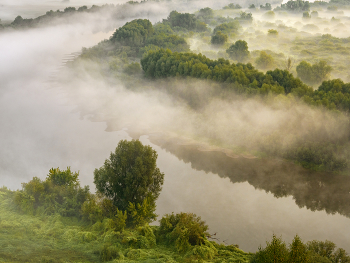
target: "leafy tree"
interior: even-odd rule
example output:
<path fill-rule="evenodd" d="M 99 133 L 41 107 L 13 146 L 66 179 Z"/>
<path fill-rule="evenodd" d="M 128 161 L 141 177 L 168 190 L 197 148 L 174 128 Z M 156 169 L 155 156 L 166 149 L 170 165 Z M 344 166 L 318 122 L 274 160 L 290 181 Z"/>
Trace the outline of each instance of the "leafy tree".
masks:
<path fill-rule="evenodd" d="M 312 65 L 305 61 L 303 61 L 299 63 L 299 64 L 296 68 L 297 73 L 299 78 L 306 83 L 310 85 L 314 85 L 319 84 L 323 81 L 327 80 L 329 77 L 332 70 L 332 67 L 328 65 L 326 61 L 319 61 L 319 62 Z"/>
<path fill-rule="evenodd" d="M 256 8 L 254 4 L 250 4 L 248 8 L 251 9 L 255 9 Z"/>
<path fill-rule="evenodd" d="M 162 23 L 157 23 L 157 24 L 153 26 L 155 34 L 160 34 L 162 33 L 167 35 L 171 35 L 175 34 L 175 33 L 171 27 L 170 26 L 170 25 Z"/>
<path fill-rule="evenodd" d="M 238 4 L 235 5 L 234 3 L 232 3 L 228 4 L 228 5 L 223 7 L 223 9 L 241 9 L 242 7 Z"/>
<path fill-rule="evenodd" d="M 58 168 L 51 168 L 47 177 L 47 180 L 50 180 L 53 184 L 61 186 L 64 185 L 68 185 L 66 186 L 78 184 L 78 179 L 79 173 L 75 172 L 73 173 L 70 169 L 70 167 L 66 168 L 68 169 L 62 171 Z"/>
<path fill-rule="evenodd" d="M 168 22 L 170 23 L 171 27 L 177 27 L 184 28 L 188 30 L 195 30 L 196 26 L 196 20 L 197 20 L 194 14 L 184 13 L 180 13 L 176 11 L 172 11 L 169 15 L 167 19 Z"/>
<path fill-rule="evenodd" d="M 238 21 L 230 21 L 232 22 L 223 23 L 215 27 L 213 32 L 215 35 L 218 31 L 222 31 L 221 32 L 229 35 L 233 35 L 237 34 L 239 30 L 241 27 Z"/>
<path fill-rule="evenodd" d="M 259 250 L 252 259 L 251 262 L 256 263 L 264 262 L 275 263 L 279 263 L 288 262 L 289 251 L 288 250 L 284 241 L 282 241 L 281 237 L 277 238 L 274 234 L 270 243 L 266 242 L 267 245 L 265 249 L 259 248 Z"/>
<path fill-rule="evenodd" d="M 264 70 L 271 69 L 274 65 L 274 60 L 272 56 L 267 54 L 265 51 L 261 51 L 260 54 L 260 55 L 255 61 L 256 64 L 258 68 L 260 68 Z"/>
<path fill-rule="evenodd" d="M 302 243 L 302 242 L 299 236 L 297 234 L 293 240 L 292 244 L 290 244 L 290 249 L 289 262 L 292 263 L 306 263 L 310 262 L 309 253 L 308 253 L 306 245 Z"/>
<path fill-rule="evenodd" d="M 310 16 L 309 12 L 305 11 L 304 13 L 303 11 L 303 17 L 302 15 L 303 19 L 307 19 L 311 18 L 311 14 Z"/>
<path fill-rule="evenodd" d="M 261 5 L 260 4 L 260 9 L 271 10 L 272 8 L 270 3 L 266 3 L 265 6 Z"/>
<path fill-rule="evenodd" d="M 183 37 L 178 36 L 174 34 L 169 35 L 169 34 L 162 33 L 158 33 L 149 38 L 146 42 L 147 45 L 152 45 L 157 46 L 160 48 L 169 49 L 175 52 L 184 52 L 189 51 L 189 46 Z"/>
<path fill-rule="evenodd" d="M 23 21 L 24 20 L 21 16 L 17 16 L 12 23 L 12 25 L 20 25 Z"/>
<path fill-rule="evenodd" d="M 228 39 L 228 37 L 225 33 L 224 35 L 221 31 L 219 31 L 214 34 L 216 35 L 213 35 L 211 39 L 211 43 L 214 45 L 222 45 L 226 43 Z"/>
<path fill-rule="evenodd" d="M 200 9 L 197 16 L 198 18 L 204 20 L 202 21 L 208 22 L 212 17 L 213 19 L 214 12 L 211 8 L 207 7 L 205 8 Z"/>
<path fill-rule="evenodd" d="M 300 12 L 309 11 L 310 7 L 310 5 L 309 1 L 297 0 L 289 0 L 287 3 L 283 4 L 281 4 L 281 8 L 287 10 L 287 11 Z"/>
<path fill-rule="evenodd" d="M 87 6 L 82 6 L 80 7 L 79 7 L 77 11 L 79 12 L 83 12 L 88 10 Z"/>
<path fill-rule="evenodd" d="M 126 46 L 139 47 L 144 46 L 147 39 L 150 36 L 154 33 L 154 30 L 152 25 L 150 21 L 146 19 L 137 19 L 130 22 L 128 22 L 122 27 L 121 27 L 115 31 L 111 38 L 112 42 L 117 42 L 121 44 Z"/>
<path fill-rule="evenodd" d="M 66 7 L 64 10 L 65 13 L 71 12 L 75 12 L 76 10 L 76 8 L 74 7 Z"/>
<path fill-rule="evenodd" d="M 242 22 L 252 22 L 253 18 L 251 13 L 247 13 L 242 11 L 241 13 L 240 11 L 240 17 L 234 19 L 237 20 L 238 20 Z"/>
<path fill-rule="evenodd" d="M 241 62 L 245 61 L 249 56 L 250 52 L 248 50 L 248 46 L 246 41 L 242 40 L 238 40 L 233 44 L 226 50 L 226 54 L 227 52 L 231 58 Z"/>
<path fill-rule="evenodd" d="M 308 250 L 313 254 L 313 258 L 315 258 L 315 255 L 322 258 L 327 259 L 331 262 L 334 263 L 342 263 L 346 262 L 346 263 L 350 262 L 350 258 L 348 254 L 346 253 L 344 249 L 340 248 L 336 250 L 336 245 L 332 242 L 327 240 L 325 241 L 318 241 L 314 240 L 307 243 Z"/>
<path fill-rule="evenodd" d="M 332 71 L 332 67 L 328 65 L 326 61 L 321 60 L 321 61 L 312 65 L 312 71 L 314 75 L 315 81 L 316 83 L 320 83 L 325 80 L 327 80 L 330 76 L 330 72 Z"/>
<path fill-rule="evenodd" d="M 180 13 L 176 11 L 172 11 L 169 15 L 167 19 L 163 20 L 163 23 L 168 23 L 175 31 L 178 30 L 187 30 L 192 31 L 203 32 L 207 30 L 207 27 L 205 23 L 197 19 L 197 18 L 194 14 L 186 13 Z M 206 17 L 210 16 L 210 10 L 205 8 L 202 12 L 202 14 Z"/>
<path fill-rule="evenodd" d="M 115 151 L 110 154 L 110 158 L 105 160 L 104 165 L 94 171 L 94 182 L 98 192 L 114 202 L 113 203 L 120 211 L 126 211 L 130 205 L 135 206 L 142 206 L 146 199 L 148 207 L 155 208 L 155 202 L 160 193 L 164 178 L 164 174 L 160 172 L 156 165 L 157 153 L 149 146 L 145 146 L 138 140 L 128 141 L 122 139 L 119 143 Z"/>

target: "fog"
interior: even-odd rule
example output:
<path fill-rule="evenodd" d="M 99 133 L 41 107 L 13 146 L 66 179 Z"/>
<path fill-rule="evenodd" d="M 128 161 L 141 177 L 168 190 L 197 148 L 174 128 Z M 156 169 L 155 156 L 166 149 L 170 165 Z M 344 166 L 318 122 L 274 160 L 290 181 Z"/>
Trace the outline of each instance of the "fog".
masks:
<path fill-rule="evenodd" d="M 73 170 L 81 170 L 82 183 L 92 183 L 90 174 L 104 159 L 117 143 L 119 139 L 126 136 L 104 133 L 105 124 L 101 123 L 97 124 L 81 119 L 78 114 L 72 114 L 73 106 L 68 106 L 61 91 L 52 89 L 50 78 L 62 64 L 62 60 L 66 55 L 80 50 L 82 46 L 90 46 L 107 37 L 111 33 L 91 33 L 91 25 L 81 25 L 53 27 L 0 34 L 0 71 L 1 85 L 0 96 L 1 104 L 0 117 L 2 125 L 1 134 L 1 184 L 14 189 L 19 188 L 21 183 L 29 180 L 34 176 L 45 177 L 50 167 L 59 167 L 64 168 L 71 165 Z"/>
<path fill-rule="evenodd" d="M 71 58 L 71 53 L 78 52 L 84 47 L 91 47 L 104 39 L 108 39 L 116 28 L 136 17 L 150 18 L 154 24 L 167 16 L 173 6 L 150 3 L 143 7 L 135 6 L 121 17 L 116 17 L 111 14 L 101 18 L 101 14 L 78 14 L 65 23 L 59 23 L 45 27 L 20 31 L 7 31 L 0 34 L 0 64 L 2 85 L 1 90 L 1 119 L 6 125 L 2 131 L 2 141 L 3 155 L 1 168 L 8 180 L 12 179 L 11 183 L 3 183 L 12 187 L 19 187 L 19 180 L 14 179 L 14 175 L 23 178 L 31 178 L 40 167 L 41 174 L 52 166 L 69 166 L 59 159 L 71 160 L 80 153 L 86 155 L 88 151 L 79 149 L 77 141 L 91 141 L 90 150 L 100 143 L 88 137 L 94 134 L 89 127 L 105 127 L 109 131 L 119 131 L 125 128 L 133 133 L 144 134 L 159 132 L 187 139 L 187 143 L 201 143 L 208 149 L 213 142 L 221 146 L 234 155 L 237 148 L 255 152 L 272 143 L 285 150 L 307 137 L 337 138 L 346 136 L 347 120 L 319 108 L 312 108 L 290 97 L 272 97 L 267 103 L 256 98 L 249 99 L 238 96 L 223 99 L 222 94 L 212 98 L 207 94 L 212 94 L 217 87 L 213 83 L 196 80 L 184 80 L 135 83 L 129 81 L 128 85 L 143 86 L 136 91 L 126 87 L 124 82 L 116 79 L 108 80 L 98 74 L 100 66 L 86 62 L 76 69 L 62 70 L 64 59 Z M 258 49 L 274 48 L 273 41 L 262 41 L 258 43 L 246 33 L 246 38 L 252 50 Z M 263 12 L 254 12 L 254 24 L 242 28 L 248 33 L 251 27 L 258 31 L 262 27 L 259 19 L 263 19 Z M 204 51 L 198 42 L 190 39 L 191 49 L 196 52 Z M 190 107 L 184 97 L 188 97 L 197 104 L 200 110 Z M 101 129 L 100 136 L 107 134 L 108 140 L 115 140 L 113 133 L 104 133 Z M 286 23 L 291 26 L 297 20 L 291 14 Z M 23 1 L 18 7 L 28 4 L 38 6 L 39 2 Z M 194 2 L 189 8 L 198 8 L 207 4 Z M 114 146 L 100 147 L 104 153 L 108 153 Z M 34 160 L 38 159 L 43 163 L 51 163 L 44 168 Z M 68 4 L 59 2 L 50 3 L 50 6 Z M 89 164 L 85 171 L 91 171 L 93 166 Z M 30 169 L 30 174 L 24 176 L 24 171 Z M 77 165 L 72 169 L 86 169 Z M 4 2 L 3 7 L 10 6 L 9 2 Z M 25 156 L 22 152 L 30 152 L 30 156 Z M 81 119 L 78 126 L 75 118 Z M 281 17 L 276 17 L 276 25 Z M 177 7 L 185 8 L 183 3 Z M 77 6 L 83 3 L 73 2 Z M 91 158 L 101 154 L 98 152 Z M 24 159 L 19 161 L 20 155 Z M 207 45 L 209 52 L 211 47 Z"/>
<path fill-rule="evenodd" d="M 262 157 L 248 173 L 242 167 L 252 168 L 264 149 L 287 150 L 311 138 L 328 140 L 349 137 L 348 120 L 338 113 L 307 105 L 291 96 L 268 96 L 264 98 L 232 94 L 225 91 L 225 85 L 207 81 L 186 78 L 182 79 L 149 80 L 130 77 L 117 78 L 105 75 L 100 65 L 91 61 L 83 61 L 67 68 L 66 62 L 75 58 L 81 51 L 82 47 L 91 47 L 112 35 L 115 29 L 136 18 L 149 18 L 153 24 L 166 18 L 172 9 L 194 11 L 206 6 L 220 9 L 229 2 L 222 1 L 195 1 L 187 3 L 179 1 L 166 4 L 149 3 L 142 6 L 127 7 L 116 14 L 112 12 L 73 15 L 66 20 L 60 19 L 49 25 L 23 30 L 7 30 L 0 32 L 0 120 L 2 124 L 0 131 L 0 184 L 15 190 L 35 176 L 44 179 L 50 168 L 57 167 L 64 169 L 69 165 L 73 171 L 80 170 L 80 181 L 82 185 L 89 185 L 94 192 L 93 169 L 100 167 L 121 139 L 141 138 L 142 143 L 150 144 L 159 154 L 158 166 L 165 175 L 163 190 L 157 202 L 157 213 L 161 216 L 166 213 L 177 212 L 193 212 L 201 216 L 209 225 L 211 233 L 218 232 L 219 240 L 239 244 L 245 251 L 254 251 L 275 233 L 282 236 L 289 243 L 297 232 L 306 241 L 314 239 L 324 240 L 328 238 L 347 250 L 349 243 L 345 230 L 349 219 L 339 212 L 344 206 L 336 206 L 329 216 L 324 208 L 312 213 L 310 206 L 300 207 L 296 204 L 313 203 L 314 199 L 306 201 L 299 196 L 309 197 L 309 193 L 299 194 L 298 199 L 294 196 L 296 188 L 306 189 L 312 184 L 307 180 L 294 182 L 292 173 L 286 184 L 282 179 L 277 186 L 293 185 L 285 195 L 279 198 L 266 185 L 269 178 L 260 182 L 268 174 L 278 175 L 289 172 L 290 162 L 286 172 L 282 160 L 274 159 L 267 163 Z M 300 15 L 278 14 L 272 19 L 268 19 L 258 10 L 253 10 L 253 23 L 242 26 L 239 38 L 247 40 L 250 52 L 269 49 L 282 56 L 281 61 L 296 54 L 287 44 L 299 38 L 316 36 L 330 30 L 338 37 L 349 37 L 350 33 L 346 30 L 335 31 L 337 25 L 330 22 L 332 13 L 319 11 L 319 19 L 303 20 Z M 212 170 L 196 166 L 194 158 L 186 159 L 149 139 L 148 135 L 157 137 L 172 138 L 176 145 L 196 146 L 199 152 L 218 152 L 239 164 L 231 175 L 216 173 L 214 168 L 221 165 L 216 164 Z M 15 3 L 8 1 L 0 1 L 0 19 L 11 21 L 18 15 L 28 18 L 44 14 L 49 10 L 63 9 L 68 6 L 79 6 L 106 3 L 102 1 L 43 2 L 22 0 Z M 186 39 L 192 52 L 208 52 L 215 58 L 224 53 L 226 47 L 215 48 L 201 36 L 195 35 Z M 266 31 L 272 28 L 279 29 L 279 37 L 272 40 Z M 226 12 L 221 10 L 219 15 L 236 17 L 239 11 Z M 319 196 L 323 197 L 322 181 L 315 179 L 316 185 L 320 185 Z M 311 23 L 317 24 L 318 30 L 305 26 Z M 213 159 L 208 157 L 204 162 L 207 166 Z M 238 37 L 230 37 L 229 43 L 236 41 Z M 344 25 L 349 25 L 345 18 L 340 18 Z M 340 54 L 333 59 L 345 59 Z M 330 197 L 335 187 L 330 187 Z M 345 74 L 338 74 L 345 80 Z M 295 57 L 296 63 L 302 58 Z M 227 170 L 233 170 L 229 164 Z"/>

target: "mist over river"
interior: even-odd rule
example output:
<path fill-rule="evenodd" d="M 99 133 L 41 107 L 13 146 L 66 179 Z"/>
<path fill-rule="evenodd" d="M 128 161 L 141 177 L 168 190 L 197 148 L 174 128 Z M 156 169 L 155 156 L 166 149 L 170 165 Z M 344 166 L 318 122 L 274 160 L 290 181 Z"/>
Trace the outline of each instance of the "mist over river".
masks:
<path fill-rule="evenodd" d="M 350 183 L 348 177 L 340 176 L 332 176 L 306 171 L 290 163 L 279 160 L 249 159 L 243 157 L 233 158 L 220 151 L 201 151 L 199 146 L 179 144 L 179 140 L 155 133 L 140 136 L 140 140 L 145 144 L 151 145 L 158 153 L 158 166 L 165 176 L 163 189 L 157 203 L 157 212 L 159 216 L 173 212 L 192 212 L 202 217 L 209 226 L 209 232 L 216 235 L 219 241 L 228 244 L 238 244 L 242 250 L 255 252 L 260 244 L 264 246 L 266 240 L 270 240 L 273 233 L 281 235 L 286 242 L 290 242 L 297 233 L 304 241 L 329 239 L 339 246 L 350 252 L 350 240 L 348 236 L 350 228 Z M 22 31 L 7 32 L 0 35 L 0 150 L 0 184 L 14 190 L 20 188 L 22 182 L 26 182 L 35 176 L 45 178 L 50 168 L 55 167 L 65 168 L 69 165 L 73 171 L 80 170 L 80 181 L 82 185 L 88 184 L 93 189 L 93 169 L 100 167 L 121 139 L 131 139 L 124 127 L 116 125 L 117 129 L 110 128 L 115 116 L 112 112 L 93 101 L 82 98 L 98 97 L 98 90 L 87 89 L 84 96 L 84 86 L 80 87 L 80 100 L 74 103 L 69 88 L 60 86 L 52 81 L 65 60 L 70 58 L 72 53 L 80 51 L 82 46 L 91 46 L 110 36 L 112 32 L 94 33 L 89 24 L 80 24 L 72 26 L 58 26 Z M 111 103 L 125 99 L 114 94 L 112 89 L 108 94 L 108 98 Z M 87 113 L 87 109 L 99 116 L 98 122 Z M 143 98 L 151 103 L 142 106 L 152 105 L 152 98 Z M 131 119 L 125 112 L 120 118 Z M 108 133 L 106 122 L 110 123 Z"/>

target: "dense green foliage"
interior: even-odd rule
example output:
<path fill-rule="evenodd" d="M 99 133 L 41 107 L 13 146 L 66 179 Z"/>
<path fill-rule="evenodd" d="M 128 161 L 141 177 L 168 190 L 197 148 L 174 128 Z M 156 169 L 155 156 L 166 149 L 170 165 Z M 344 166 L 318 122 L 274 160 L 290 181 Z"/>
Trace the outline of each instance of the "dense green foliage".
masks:
<path fill-rule="evenodd" d="M 309 1 L 298 0 L 292 1 L 294 0 L 289 0 L 287 3 L 283 4 L 281 4 L 281 9 L 288 10 L 286 11 L 300 12 L 309 11 L 310 7 L 310 5 Z"/>
<path fill-rule="evenodd" d="M 215 34 L 220 31 L 225 34 L 235 36 L 238 32 L 241 27 L 238 21 L 230 21 L 232 22 L 223 23 L 215 27 L 213 33 Z"/>
<path fill-rule="evenodd" d="M 63 216 L 70 216 L 81 217 L 80 210 L 84 202 L 90 198 L 89 186 L 81 188 L 78 182 L 78 173 L 72 173 L 69 167 L 66 171 L 62 171 L 58 168 L 54 169 L 51 169 L 45 181 L 43 181 L 37 177 L 34 177 L 30 182 L 21 184 L 23 188 L 21 191 L 17 191 L 15 197 L 15 202 L 21 209 L 21 210 L 31 214 L 53 214 L 57 212 Z"/>
<path fill-rule="evenodd" d="M 287 71 L 276 69 L 265 74 L 257 70 L 250 64 L 232 64 L 228 61 L 223 59 L 215 60 L 211 60 L 201 54 L 185 53 L 174 53 L 169 50 L 160 50 L 155 52 L 151 52 L 141 60 L 141 64 L 146 76 L 152 78 L 157 78 L 181 76 L 188 76 L 209 79 L 221 82 L 232 83 L 232 89 L 241 92 L 266 94 L 269 90 L 275 93 L 284 93 L 288 94 L 294 90 L 302 95 L 312 93 L 312 90 L 304 84 L 298 79 L 294 78 L 292 74 Z"/>
<path fill-rule="evenodd" d="M 217 31 L 212 37 L 211 39 L 211 43 L 214 45 L 222 45 L 226 43 L 228 39 L 228 36 L 227 35 L 222 33 L 221 31 Z"/>
<path fill-rule="evenodd" d="M 95 61 L 99 61 L 103 60 L 107 61 L 115 59 L 120 59 L 125 53 L 126 57 L 136 58 L 141 56 L 151 50 L 157 50 L 161 48 L 169 49 L 178 52 L 184 52 L 189 51 L 189 46 L 183 37 L 177 35 L 167 21 L 159 23 L 154 26 L 146 19 L 136 19 L 126 23 L 124 26 L 117 29 L 109 40 L 105 40 L 93 47 L 88 49 L 84 48 L 80 58 L 91 59 Z M 130 72 L 130 67 L 129 65 L 125 72 L 129 74 Z M 195 17 L 193 18 L 197 21 Z"/>
<path fill-rule="evenodd" d="M 189 247 L 204 244 L 206 240 L 207 233 L 208 227 L 203 220 L 202 222 L 200 218 L 193 214 L 180 213 L 175 215 L 173 214 L 169 215 L 165 215 L 160 221 L 160 227 L 159 231 L 161 236 L 166 240 L 171 243 L 175 243 L 177 248 L 179 252 L 187 251 Z"/>
<path fill-rule="evenodd" d="M 103 262 L 115 260 L 122 260 L 122 262 L 196 262 L 205 260 L 205 262 L 290 262 L 318 262 L 339 263 L 350 262 L 347 254 L 343 249 L 337 248 L 331 241 L 310 241 L 305 246 L 297 235 L 288 249 L 281 239 L 274 236 L 271 242 L 267 242 L 267 247 L 258 251 L 255 256 L 244 252 L 233 245 L 221 245 L 208 240 L 208 227 L 197 215 L 185 213 L 166 215 L 160 221 L 160 226 L 151 226 L 145 225 L 133 228 L 121 228 L 111 219 L 104 217 L 92 224 L 87 221 L 78 220 L 74 217 L 67 217 L 56 214 L 45 216 L 28 214 L 18 211 L 15 201 L 17 192 L 10 191 L 1 187 L 0 192 L 0 260 L 4 262 L 50 262 L 54 263 L 69 262 Z M 269 259 L 274 255 L 280 255 L 280 261 Z"/>
<path fill-rule="evenodd" d="M 340 80 L 325 81 L 318 89 L 314 91 L 291 73 L 286 70 L 277 69 L 263 73 L 258 71 L 250 64 L 231 64 L 225 59 L 211 60 L 201 54 L 185 53 L 174 53 L 169 50 L 159 50 L 155 52 L 151 52 L 141 60 L 141 64 L 146 76 L 152 78 L 159 78 L 181 76 L 189 76 L 199 78 L 209 79 L 221 82 L 232 83 L 232 89 L 238 92 L 244 92 L 250 94 L 266 94 L 270 91 L 277 94 L 281 93 L 286 94 L 292 93 L 297 96 L 303 98 L 305 102 L 314 105 L 322 105 L 331 109 L 350 110 L 348 85 Z M 311 67 L 314 79 L 321 79 L 326 77 L 329 72 L 329 68 L 323 61 Z M 271 67 L 272 59 L 264 52 L 260 52 L 262 53 L 257 62 L 260 67 L 265 68 Z M 307 63 L 300 63 L 302 65 Z"/>
<path fill-rule="evenodd" d="M 265 7 L 264 5 L 260 5 L 260 9 L 263 9 L 268 11 L 272 9 L 272 7 L 270 3 L 265 3 Z"/>
<path fill-rule="evenodd" d="M 104 216 L 92 223 L 72 217 L 62 216 L 56 213 L 51 215 L 42 216 L 19 212 L 14 201 L 17 193 L 10 191 L 5 188 L 0 188 L 0 262 L 50 262 L 54 263 L 71 262 L 103 262 L 115 260 L 126 262 L 189 262 L 205 260 L 211 262 L 239 261 L 248 263 L 251 255 L 240 250 L 234 246 L 220 245 L 207 239 L 205 232 L 208 227 L 196 215 L 183 213 L 172 216 L 179 220 L 172 220 L 173 227 L 169 226 L 160 230 L 161 227 L 144 225 L 132 228 L 120 227 L 117 221 Z M 169 222 L 168 215 L 161 219 L 162 222 Z M 195 242 L 197 237 L 201 242 Z M 68 195 L 63 197 L 70 198 Z M 175 242 L 179 240 L 184 242 Z"/>
<path fill-rule="evenodd" d="M 241 9 L 242 7 L 238 4 L 231 3 L 229 4 L 228 5 L 223 7 L 223 9 Z"/>
<path fill-rule="evenodd" d="M 111 41 L 115 42 L 119 42 L 121 44 L 126 46 L 137 47 L 144 46 L 147 38 L 154 33 L 153 27 L 149 20 L 145 19 L 139 19 L 128 22 L 123 26 L 115 31 L 112 37 L 111 36 Z"/>
<path fill-rule="evenodd" d="M 238 61 L 239 62 L 243 62 L 248 58 L 250 53 L 248 50 L 248 46 L 246 41 L 242 40 L 238 40 L 233 44 L 226 50 L 226 53 L 228 53 L 230 57 L 231 58 Z"/>
<path fill-rule="evenodd" d="M 197 19 L 197 18 L 194 14 L 186 13 L 180 13 L 176 11 L 172 11 L 166 20 L 163 20 L 163 23 L 168 23 L 173 29 L 178 30 L 184 30 L 202 32 L 207 30 L 206 24 Z M 211 17 L 209 9 L 205 9 L 200 12 L 200 17 L 205 20 L 210 18 Z"/>
<path fill-rule="evenodd" d="M 266 242 L 267 246 L 263 249 L 260 247 L 258 252 L 253 256 L 251 262 L 254 263 L 266 262 L 277 263 L 293 263 L 324 262 L 335 263 L 346 262 L 350 262 L 350 258 L 346 252 L 341 248 L 335 249 L 336 247 L 334 243 L 329 241 L 318 241 L 314 240 L 306 243 L 305 245 L 297 234 L 288 248 L 281 238 L 277 238 L 274 234 L 271 242 Z"/>
<path fill-rule="evenodd" d="M 208 22 L 212 17 L 213 19 L 214 13 L 213 9 L 212 9 L 208 7 L 204 8 L 203 8 L 198 11 L 197 18 L 204 21 L 204 22 Z"/>
<path fill-rule="evenodd" d="M 329 78 L 330 76 L 330 72 L 332 71 L 332 67 L 328 65 L 326 61 L 319 61 L 319 62 L 312 65 L 306 61 L 302 61 L 296 68 L 297 73 L 299 78 L 304 82 L 310 85 L 318 85 Z"/>
<path fill-rule="evenodd" d="M 263 70 L 268 70 L 273 68 L 274 66 L 274 60 L 272 56 L 268 54 L 264 51 L 261 51 L 259 56 L 255 61 L 257 67 Z"/>
<path fill-rule="evenodd" d="M 75 7 L 68 7 L 66 8 L 62 11 L 59 10 L 55 11 L 51 10 L 47 12 L 46 13 L 46 14 L 33 19 L 33 18 L 28 19 L 24 18 L 21 17 L 23 16 L 17 16 L 14 20 L 9 26 L 15 28 L 27 28 L 36 27 L 42 25 L 46 25 L 51 23 L 56 19 L 63 18 L 61 19 L 66 19 L 70 16 L 81 13 L 95 13 L 102 10 L 107 10 L 113 6 L 114 8 L 114 5 L 109 5 L 105 4 L 107 5 L 98 6 L 94 5 L 90 8 L 86 6 L 82 6 L 76 9 Z"/>
<path fill-rule="evenodd" d="M 114 152 L 110 154 L 110 158 L 105 160 L 104 165 L 100 168 L 95 170 L 94 175 L 94 182 L 96 185 L 97 191 L 107 198 L 111 200 L 116 208 L 122 211 L 130 210 L 129 211 L 136 224 L 143 220 L 150 222 L 156 219 L 156 215 L 154 214 L 155 208 L 155 202 L 159 195 L 164 178 L 164 174 L 160 172 L 156 166 L 157 154 L 150 146 L 143 146 L 140 141 L 136 140 L 129 141 L 121 140 Z"/>

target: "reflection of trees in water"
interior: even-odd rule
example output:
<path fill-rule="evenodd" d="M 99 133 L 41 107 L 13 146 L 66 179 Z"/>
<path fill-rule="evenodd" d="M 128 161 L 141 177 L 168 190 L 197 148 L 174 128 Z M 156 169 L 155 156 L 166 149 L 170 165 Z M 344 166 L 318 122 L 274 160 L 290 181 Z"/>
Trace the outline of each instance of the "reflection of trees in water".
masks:
<path fill-rule="evenodd" d="M 225 153 L 218 151 L 202 151 L 198 150 L 198 146 L 192 145 L 179 145 L 175 139 L 166 139 L 150 136 L 151 142 L 161 147 L 186 163 L 191 163 L 191 168 L 217 174 L 221 177 L 227 177 L 234 183 L 247 181 L 257 189 L 262 189 L 273 194 L 276 198 L 292 195 L 296 203 L 300 208 L 305 207 L 313 211 L 319 211 L 324 210 L 328 213 L 337 213 L 350 217 L 350 177 L 327 173 L 314 172 L 306 170 L 292 163 L 280 160 L 272 159 L 260 159 L 234 158 L 228 157 Z"/>

